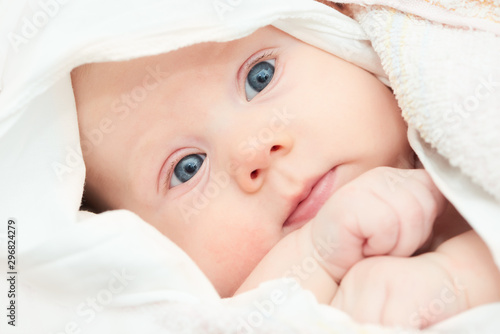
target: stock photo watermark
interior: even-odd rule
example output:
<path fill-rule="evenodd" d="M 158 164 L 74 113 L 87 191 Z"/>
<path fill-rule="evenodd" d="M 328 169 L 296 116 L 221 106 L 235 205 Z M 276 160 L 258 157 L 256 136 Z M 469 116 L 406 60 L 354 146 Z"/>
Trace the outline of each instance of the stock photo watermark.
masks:
<path fill-rule="evenodd" d="M 399 168 L 390 171 L 386 171 L 384 174 L 385 181 L 388 186 L 392 192 L 396 191 L 397 186 L 404 182 L 410 177 L 414 175 L 416 171 L 416 166 L 418 159 L 414 153 L 410 153 L 406 159 L 402 156 L 398 156 L 398 160 L 397 164 Z"/>
<path fill-rule="evenodd" d="M 214 173 L 207 184 L 202 190 L 194 189 L 192 198 L 190 203 L 181 203 L 178 207 L 185 223 L 190 223 L 193 217 L 198 215 L 206 208 L 210 205 L 210 201 L 219 196 L 220 192 L 230 184 L 231 176 L 238 174 L 244 166 L 246 162 L 248 162 L 255 158 L 259 153 L 269 149 L 270 144 L 274 141 L 278 133 L 283 132 L 296 116 L 288 111 L 287 107 L 273 110 L 266 126 L 259 130 L 256 134 L 249 136 L 240 142 L 237 146 L 238 153 L 241 157 L 241 161 L 233 161 L 226 166 L 226 170 Z"/>
<path fill-rule="evenodd" d="M 17 268 L 18 260 L 17 250 L 18 226 L 16 218 L 9 218 L 6 225 L 7 263 L 7 270 L 6 274 L 7 276 L 6 280 L 8 284 L 7 296 L 8 300 L 7 307 L 7 324 L 14 327 L 16 326 L 18 305 L 17 303 L 18 289 L 17 291 L 18 283 L 18 272 Z"/>
<path fill-rule="evenodd" d="M 417 328 L 422 328 L 426 327 L 446 312 L 448 307 L 452 304 L 457 302 L 457 300 L 466 290 L 466 286 L 461 284 L 456 277 L 452 282 L 448 280 L 443 280 L 443 287 L 440 291 L 438 296 L 430 301 L 428 305 L 419 307 L 419 309 L 410 315 L 409 322 L 410 326 Z"/>
<path fill-rule="evenodd" d="M 23 45 L 27 44 L 38 35 L 41 30 L 49 23 L 51 19 L 57 16 L 63 6 L 68 3 L 69 0 L 40 0 L 37 4 L 38 9 L 31 14 L 22 18 L 20 27 L 19 25 L 16 31 L 10 32 L 7 36 L 11 46 L 17 53 Z"/>
<path fill-rule="evenodd" d="M 272 115 L 267 126 L 259 130 L 258 133 L 248 137 L 238 145 L 238 149 L 243 156 L 244 154 L 244 160 L 247 161 L 254 159 L 257 153 L 267 149 L 269 144 L 276 138 L 277 133 L 282 132 L 291 122 L 296 116 L 288 112 L 286 107 L 280 110 L 278 109 L 273 110 Z M 239 167 L 237 164 L 230 167 L 232 171 L 236 173 Z"/>
<path fill-rule="evenodd" d="M 486 77 L 481 77 L 478 84 L 475 87 L 473 92 L 462 99 L 462 101 L 455 103 L 452 108 L 448 109 L 446 113 L 443 114 L 443 120 L 447 122 L 451 126 L 457 126 L 460 122 L 464 121 L 470 117 L 473 112 L 478 112 L 482 103 L 490 98 L 495 96 L 495 94 L 500 86 L 500 82 L 491 74 Z"/>
<path fill-rule="evenodd" d="M 107 306 L 111 304 L 117 295 L 121 294 L 134 279 L 135 281 L 135 276 L 123 269 L 121 271 L 113 270 L 110 273 L 110 277 L 107 282 L 106 286 L 87 298 L 76 306 L 75 313 L 78 319 L 66 323 L 62 329 L 50 334 L 77 334 L 82 332 L 82 324 L 88 324 L 95 320 L 99 313 L 103 312 Z"/>
<path fill-rule="evenodd" d="M 225 20 L 227 14 L 232 12 L 243 3 L 243 0 L 215 0 L 212 2 L 214 10 L 217 14 L 219 19 L 221 20 Z"/>
<path fill-rule="evenodd" d="M 115 131 L 117 125 L 131 114 L 147 97 L 152 92 L 160 86 L 162 82 L 168 77 L 169 73 L 164 71 L 157 64 L 155 67 L 147 66 L 145 69 L 145 74 L 140 84 L 135 86 L 127 93 L 122 94 L 111 103 L 110 111 L 107 116 L 102 117 L 94 128 L 81 132 L 80 148 L 76 148 L 68 146 L 66 148 L 66 154 L 64 162 L 56 161 L 52 162 L 52 168 L 59 181 L 63 181 L 64 176 L 83 166 L 83 156 L 90 154 L 94 148 L 102 144 L 105 137 Z"/>
<path fill-rule="evenodd" d="M 312 255 L 306 256 L 297 264 L 292 265 L 289 269 L 285 271 L 280 279 L 286 288 L 273 288 L 265 299 L 255 300 L 252 304 L 255 309 L 244 316 L 239 316 L 237 320 L 237 334 L 250 334 L 255 333 L 257 328 L 261 327 L 265 321 L 274 315 L 279 311 L 279 306 L 290 300 L 292 293 L 300 288 L 302 282 L 307 281 L 317 271 L 321 269 L 321 263 L 324 263 L 326 258 L 336 250 L 339 246 L 338 241 L 335 241 L 332 236 L 327 236 L 325 239 L 319 238 L 315 240 L 315 248 Z"/>

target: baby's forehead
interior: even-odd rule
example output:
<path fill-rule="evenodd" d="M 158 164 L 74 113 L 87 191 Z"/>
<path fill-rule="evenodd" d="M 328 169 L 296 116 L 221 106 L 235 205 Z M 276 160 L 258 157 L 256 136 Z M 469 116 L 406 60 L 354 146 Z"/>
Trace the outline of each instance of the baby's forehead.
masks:
<path fill-rule="evenodd" d="M 278 58 L 280 54 L 294 55 L 295 46 L 315 48 L 304 43 L 276 28 L 268 25 L 243 38 L 224 42 L 203 42 L 156 55 L 141 57 L 123 61 L 94 63 L 83 65 L 72 71 L 73 87 L 78 108 L 88 110 L 87 115 L 79 116 L 79 121 L 82 127 L 92 128 L 98 126 L 100 120 L 109 116 L 122 117 L 121 110 L 127 109 L 126 115 L 132 114 L 129 110 L 139 107 L 157 108 L 157 104 L 172 107 L 179 103 L 185 106 L 193 101 L 193 96 L 205 91 L 214 92 L 217 88 L 214 82 L 218 80 L 224 85 L 236 86 L 236 82 L 242 81 L 245 63 L 270 50 L 283 50 L 274 53 Z M 193 91 L 194 85 L 199 90 Z"/>
<path fill-rule="evenodd" d="M 130 76 L 127 76 L 127 72 L 141 70 L 144 72 L 150 66 L 160 66 L 165 71 L 171 72 L 192 70 L 201 66 L 206 66 L 220 61 L 221 58 L 227 59 L 232 56 L 236 56 L 274 45 L 278 45 L 282 42 L 289 40 L 302 43 L 291 36 L 272 26 L 261 28 L 249 35 L 239 39 L 219 42 L 202 42 L 159 54 L 157 55 L 145 56 L 123 61 L 111 62 L 94 63 L 82 65 L 74 69 L 72 73 L 73 77 L 92 80 L 98 77 L 98 80 L 107 79 L 111 79 L 116 76 L 120 76 L 124 80 L 131 80 Z"/>

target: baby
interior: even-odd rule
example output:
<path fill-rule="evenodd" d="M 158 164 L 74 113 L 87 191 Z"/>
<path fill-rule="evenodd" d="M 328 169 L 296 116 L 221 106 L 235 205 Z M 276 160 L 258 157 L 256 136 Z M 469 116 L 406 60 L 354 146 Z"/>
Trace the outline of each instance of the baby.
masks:
<path fill-rule="evenodd" d="M 75 69 L 72 74 L 84 158 L 87 170 L 85 197 L 87 205 L 98 212 L 113 209 L 127 209 L 136 213 L 183 249 L 209 278 L 222 297 L 228 297 L 266 280 L 280 277 L 295 264 L 308 257 L 317 261 L 318 269 L 299 282 L 314 293 L 319 301 L 331 304 L 351 314 L 356 320 L 395 325 L 423 327 L 473 306 L 500 300 L 500 275 L 486 247 L 451 206 L 445 209 L 444 200 L 423 170 L 415 169 L 415 159 L 406 137 L 406 127 L 395 99 L 390 90 L 371 74 L 348 62 L 302 42 L 273 27 L 265 27 L 244 38 L 224 43 L 202 43 L 164 54 L 121 62 L 88 64 Z M 443 288 L 445 279 L 464 289 L 438 318 L 428 319 L 419 315 L 419 307 L 427 305 Z M 91 141 L 96 131 L 100 133 L 100 142 Z M 406 259 L 418 249 L 425 254 Z M 324 251 L 320 246 L 326 243 L 333 246 Z"/>

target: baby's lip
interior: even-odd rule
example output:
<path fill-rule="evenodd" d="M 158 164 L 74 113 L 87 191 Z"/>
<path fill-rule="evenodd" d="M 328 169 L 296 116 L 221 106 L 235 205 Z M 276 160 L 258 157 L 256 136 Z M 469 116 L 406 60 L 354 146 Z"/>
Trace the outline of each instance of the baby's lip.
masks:
<path fill-rule="evenodd" d="M 336 169 L 335 167 L 324 174 L 311 179 L 311 181 L 305 183 L 303 190 L 291 200 L 291 207 L 288 216 L 283 225 L 283 227 L 297 229 L 301 227 L 310 220 L 315 217 L 319 210 L 334 191 Z"/>

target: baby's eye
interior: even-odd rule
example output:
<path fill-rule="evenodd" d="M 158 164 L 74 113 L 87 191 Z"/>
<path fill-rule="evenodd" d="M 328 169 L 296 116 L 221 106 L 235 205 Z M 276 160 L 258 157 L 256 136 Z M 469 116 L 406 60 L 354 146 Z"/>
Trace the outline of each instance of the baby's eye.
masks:
<path fill-rule="evenodd" d="M 250 101 L 270 83 L 273 77 L 275 69 L 275 59 L 272 59 L 264 61 L 258 63 L 252 67 L 247 76 L 245 84 L 245 94 L 248 102 Z"/>
<path fill-rule="evenodd" d="M 206 154 L 192 154 L 186 156 L 179 161 L 174 168 L 171 178 L 170 183 L 170 188 L 174 187 L 178 185 L 186 182 L 192 178 L 200 169 L 206 157 Z"/>

